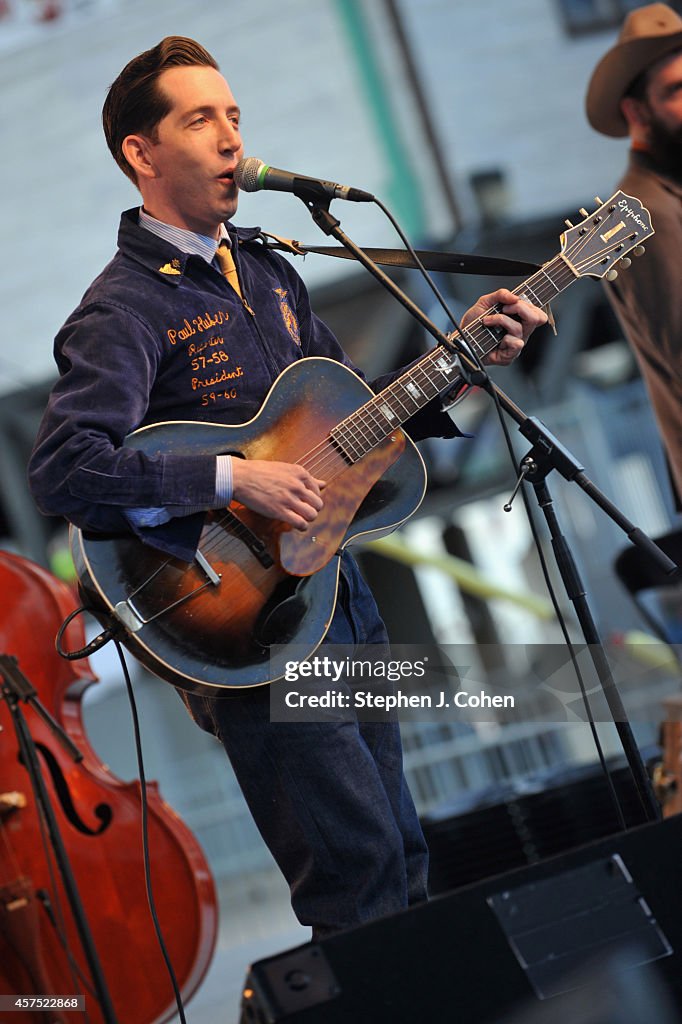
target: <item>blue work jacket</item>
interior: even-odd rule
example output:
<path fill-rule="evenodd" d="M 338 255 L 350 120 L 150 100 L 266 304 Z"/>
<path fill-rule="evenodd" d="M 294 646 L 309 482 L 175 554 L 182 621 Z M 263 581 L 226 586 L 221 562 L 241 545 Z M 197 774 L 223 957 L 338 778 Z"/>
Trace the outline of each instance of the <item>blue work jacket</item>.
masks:
<path fill-rule="evenodd" d="M 218 270 L 199 256 L 189 255 L 140 226 L 137 208 L 122 214 L 116 255 L 97 277 L 56 337 L 54 353 L 60 376 L 50 396 L 29 466 L 29 482 L 36 502 L 43 513 L 62 516 L 83 529 L 112 532 L 131 529 L 122 512 L 131 507 L 212 506 L 215 502 L 215 456 L 150 455 L 122 446 L 126 436 L 140 426 L 170 420 L 196 420 L 230 424 L 244 423 L 256 414 L 275 379 L 292 361 L 309 356 L 327 356 L 354 368 L 332 333 L 312 311 L 305 285 L 288 260 L 264 246 L 258 229 L 241 229 L 227 223 L 240 281 L 242 300 Z M 203 516 L 194 515 L 138 531 L 142 538 L 180 557 L 191 559 L 198 540 Z M 457 428 L 434 400 L 405 425 L 413 438 L 457 435 Z M 370 383 L 377 391 L 397 376 L 397 372 Z"/>

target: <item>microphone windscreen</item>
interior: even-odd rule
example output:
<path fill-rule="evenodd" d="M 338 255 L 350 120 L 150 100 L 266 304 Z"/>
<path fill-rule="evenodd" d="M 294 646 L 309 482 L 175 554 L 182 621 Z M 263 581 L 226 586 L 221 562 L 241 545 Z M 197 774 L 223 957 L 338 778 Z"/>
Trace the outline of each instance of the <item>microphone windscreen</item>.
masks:
<path fill-rule="evenodd" d="M 253 192 L 257 191 L 262 187 L 259 181 L 259 177 L 262 168 L 266 166 L 259 158 L 247 157 L 239 161 L 234 172 L 234 180 L 240 190 L 247 192 Z"/>

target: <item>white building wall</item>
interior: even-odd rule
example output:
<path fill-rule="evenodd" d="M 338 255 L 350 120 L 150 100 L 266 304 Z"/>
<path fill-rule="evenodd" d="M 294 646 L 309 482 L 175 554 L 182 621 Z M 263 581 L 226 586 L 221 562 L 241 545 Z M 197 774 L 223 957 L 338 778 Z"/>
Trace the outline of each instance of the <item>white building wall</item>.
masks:
<path fill-rule="evenodd" d="M 52 375 L 51 341 L 56 329 L 78 301 L 89 281 L 112 255 L 119 211 L 137 202 L 137 194 L 110 159 L 100 128 L 100 110 L 107 86 L 130 57 L 170 33 L 195 35 L 215 53 L 243 107 L 247 152 L 277 165 L 365 187 L 385 199 L 389 171 L 341 16 L 341 0 L 264 0 L 246 5 L 233 0 L 164 0 L 72 0 L 63 19 L 38 26 L 29 24 L 27 0 L 13 0 L 23 17 L 0 20 L 0 214 L 5 256 L 0 288 L 5 343 L 0 352 L 0 390 L 14 389 Z M 470 173 L 497 166 L 507 175 L 514 219 L 557 210 L 558 222 L 597 193 L 608 194 L 622 164 L 624 144 L 603 139 L 589 129 L 581 113 L 585 84 L 593 66 L 612 38 L 603 34 L 575 40 L 564 35 L 553 0 L 402 0 L 402 9 L 458 195 L 465 211 L 471 211 L 466 183 Z M 359 8 L 371 27 L 394 104 L 395 117 L 421 187 L 432 231 L 441 235 L 450 229 L 447 217 L 380 0 L 363 0 Z M 323 240 L 303 206 L 290 196 L 263 194 L 243 198 L 239 220 L 311 242 Z M 386 244 L 395 240 L 378 210 L 338 202 L 333 208 L 348 233 L 363 245 Z M 311 256 L 301 270 L 311 286 L 349 270 L 347 266 Z"/>
<path fill-rule="evenodd" d="M 596 193 L 605 198 L 617 181 L 627 144 L 600 136 L 588 126 L 583 110 L 587 82 L 595 65 L 614 40 L 615 31 L 570 38 L 563 29 L 557 0 L 420 0 L 402 3 L 403 14 L 416 52 L 441 140 L 462 196 L 469 174 L 498 166 L 507 176 L 510 192 L 510 212 L 514 219 L 565 211 L 588 204 Z"/>

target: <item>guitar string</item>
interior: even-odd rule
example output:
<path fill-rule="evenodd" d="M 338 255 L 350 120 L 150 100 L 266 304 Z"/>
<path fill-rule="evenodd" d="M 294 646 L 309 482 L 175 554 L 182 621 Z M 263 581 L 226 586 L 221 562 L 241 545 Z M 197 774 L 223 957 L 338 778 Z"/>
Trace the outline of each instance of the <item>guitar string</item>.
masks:
<path fill-rule="evenodd" d="M 221 605 L 221 611 L 230 613 L 214 623 L 221 626 L 227 624 L 231 618 L 239 618 L 249 603 L 249 596 L 242 584 L 232 580 L 229 586 L 226 580 L 221 580 L 220 586 L 221 600 L 224 601 L 225 597 L 230 597 L 229 605 L 226 603 Z M 261 569 L 259 574 L 257 566 L 249 574 L 249 580 L 255 588 L 267 580 L 268 570 Z M 179 572 L 175 583 L 179 588 L 191 572 L 200 572 L 199 567 L 195 563 Z M 183 595 L 186 600 L 201 594 L 210 595 L 217 591 L 202 586 L 196 590 Z M 169 612 L 176 605 L 172 601 L 171 604 L 155 612 L 147 621 L 151 621 L 156 618 Z M 175 564 L 173 559 L 168 558 L 159 567 L 154 575 L 171 565 Z M 205 553 L 208 548 L 202 543 L 199 548 Z M 146 583 L 139 588 L 142 593 Z M 241 543 L 238 547 L 243 550 Z"/>
<path fill-rule="evenodd" d="M 352 453 L 356 460 L 367 452 L 366 438 L 356 432 L 353 437 L 353 427 L 364 418 L 366 431 L 368 417 L 374 417 L 369 422 L 370 430 L 380 428 L 380 437 L 370 435 L 372 442 L 370 449 L 380 443 L 395 427 L 383 417 L 383 422 L 375 415 L 380 411 L 376 408 L 379 403 L 388 404 L 390 409 L 390 399 L 396 398 L 394 385 L 399 383 L 403 387 L 402 378 L 388 389 L 375 397 L 344 420 L 335 429 L 336 434 L 346 432 L 346 444 L 350 440 L 361 451 Z M 330 462 L 338 458 L 338 452 L 331 435 L 304 454 L 297 462 L 322 479 Z M 482 315 L 471 323 L 467 329 L 475 345 L 479 347 L 481 353 L 485 352 L 481 336 L 491 337 L 490 329 L 482 323 Z M 573 275 L 568 266 L 558 264 L 559 270 L 558 283 L 549 278 L 551 285 L 558 293 L 569 283 Z M 412 377 L 417 373 L 426 378 L 428 384 L 432 385 L 432 381 L 428 374 L 426 364 L 429 360 L 428 356 L 403 376 Z M 399 399 L 407 418 L 422 406 L 415 401 L 416 410 L 411 410 Z M 528 280 L 533 281 L 541 275 L 548 277 L 546 267 Z M 528 286 L 528 281 L 516 289 L 516 294 L 522 294 Z M 440 354 L 436 349 L 429 353 L 432 363 Z M 210 532 L 204 539 L 212 548 Z M 327 477 L 327 482 L 333 481 L 339 473 Z M 219 520 L 215 527 L 219 530 L 223 523 Z M 434 397 L 441 389 L 435 388 Z M 497 345 L 499 339 L 492 335 Z M 389 427 L 388 434 L 385 426 Z M 529 290 L 534 291 L 532 285 Z"/>
<path fill-rule="evenodd" d="M 367 448 L 363 445 L 362 428 L 372 431 L 378 428 L 380 432 L 378 436 L 370 434 L 373 447 L 390 434 L 395 427 L 378 408 L 382 404 L 390 406 L 391 399 L 403 407 L 405 420 L 422 408 L 422 402 L 410 397 L 416 407 L 410 410 L 398 393 L 405 390 L 404 378 L 413 378 L 407 382 L 415 384 L 414 375 L 419 374 L 433 387 L 433 380 L 429 377 L 426 365 L 429 361 L 434 362 L 446 354 L 435 349 L 379 395 L 375 396 L 335 427 L 333 433 L 299 458 L 298 463 L 319 474 L 325 467 L 325 461 L 336 453 L 333 434 L 345 435 L 344 440 L 356 443 L 361 454 L 353 453 L 356 458 L 366 454 Z M 496 346 L 500 341 L 482 321 L 483 316 L 490 315 L 487 311 L 466 327 L 475 348 L 479 348 L 478 355 L 485 355 L 491 349 L 483 344 L 483 338 L 492 338 Z M 574 276 L 567 266 L 559 264 L 567 283 L 559 286 L 550 280 L 553 287 L 558 294 Z M 535 290 L 526 282 L 517 288 L 515 294 L 523 294 L 524 290 Z M 546 268 L 542 268 L 530 281 L 547 275 Z M 426 402 L 443 390 L 436 386 L 432 395 L 426 395 Z M 353 429 L 357 424 L 362 429 L 353 436 Z M 444 386 L 449 386 L 446 378 Z M 423 386 L 420 391 L 425 394 Z"/>
<path fill-rule="evenodd" d="M 358 413 L 362 413 L 366 419 L 370 414 L 375 415 L 377 405 L 381 402 L 388 405 L 390 399 L 395 397 L 394 393 L 385 394 L 398 386 L 405 387 L 401 382 L 404 378 L 413 376 L 415 372 L 426 378 L 428 384 L 434 384 L 427 371 L 427 362 L 434 362 L 445 354 L 435 348 L 405 375 L 378 396 L 374 396 L 369 402 L 349 416 L 334 429 L 336 433 L 341 428 L 352 431 L 353 422 L 359 420 Z M 297 462 L 322 479 L 328 466 L 344 456 L 333 443 L 333 438 L 329 435 L 305 454 Z M 483 344 L 483 339 L 492 337 L 497 345 L 498 340 L 482 322 L 483 316 L 490 315 L 487 311 L 467 326 L 467 330 L 475 346 L 480 347 L 480 354 L 485 354 L 486 350 Z M 227 517 L 218 520 L 204 535 L 202 549 L 205 553 L 214 551 L 217 545 L 224 546 L 223 528 Z M 374 437 L 370 449 L 377 446 L 396 427 L 389 423 L 389 432 L 385 431 L 386 418 L 383 423 L 375 419 L 373 426 L 381 426 L 383 435 L 378 438 Z M 247 528 L 241 529 L 233 524 L 233 536 L 226 543 L 228 548 L 249 534 Z M 567 283 L 559 286 L 552 281 L 552 285 L 557 292 L 563 289 L 573 276 L 569 268 L 559 263 L 559 269 Z M 401 401 L 406 419 L 423 406 L 415 402 L 416 410 L 411 410 Z M 326 482 L 331 482 L 349 466 L 343 465 L 339 471 L 333 475 L 327 475 Z M 354 452 L 356 460 L 368 450 L 360 437 L 360 455 Z M 525 288 L 521 284 L 515 294 L 522 294 Z M 358 443 L 358 437 L 351 434 L 350 440 Z M 433 397 L 441 391 L 436 386 Z M 541 272 L 530 278 L 532 282 Z M 546 274 L 546 267 L 542 272 Z"/>
<path fill-rule="evenodd" d="M 413 411 L 402 401 L 398 392 L 406 387 L 403 383 L 404 377 L 413 377 L 416 372 L 427 378 L 429 384 L 433 384 L 426 371 L 427 360 L 421 361 L 406 374 L 378 396 L 366 403 L 334 428 L 335 433 L 346 431 L 345 441 L 358 442 L 358 435 L 352 437 L 352 430 L 356 423 L 361 424 L 364 417 L 366 428 L 368 419 L 370 429 L 379 428 L 379 436 L 373 435 L 370 449 L 382 441 L 394 427 L 389 421 L 386 434 L 386 424 L 376 417 L 378 403 L 388 404 L 390 409 L 390 400 L 397 400 L 402 407 L 407 419 L 423 406 L 412 397 L 416 407 Z M 540 281 L 543 276 L 547 278 L 557 293 L 563 290 L 574 276 L 569 267 L 558 263 L 559 268 L 564 270 L 565 281 L 559 288 L 547 272 L 548 264 L 541 268 L 540 271 L 514 290 L 514 294 L 520 295 L 529 290 L 537 302 L 538 297 L 531 282 Z M 480 357 L 490 351 L 477 336 L 477 332 L 499 343 L 499 340 L 492 330 L 482 323 L 482 316 L 490 314 L 489 310 L 466 327 L 474 350 L 479 349 L 476 354 Z M 329 443 L 329 437 L 302 456 L 299 462 L 311 471 L 323 472 L 325 453 L 335 454 Z M 601 226 L 593 224 L 592 228 L 580 239 L 573 243 L 573 248 L 577 251 L 583 249 L 593 238 Z M 356 459 L 366 453 L 366 446 L 359 444 L 360 454 L 354 453 Z M 433 396 L 427 396 L 427 401 L 441 390 L 436 388 Z M 616 248 L 618 242 L 602 251 Z M 320 455 L 323 461 L 315 461 L 315 455 Z M 555 262 L 561 260 L 560 256 L 555 258 Z M 579 262 L 574 259 L 574 266 Z M 413 379 L 407 383 L 415 383 Z M 367 440 L 360 437 L 360 441 Z"/>
<path fill-rule="evenodd" d="M 351 435 L 354 423 L 361 422 L 365 419 L 365 431 L 367 427 L 367 421 L 370 416 L 375 417 L 369 421 L 369 428 L 373 431 L 379 428 L 380 433 L 378 438 L 375 433 L 370 435 L 372 443 L 370 449 L 378 444 L 388 435 L 385 429 L 386 423 L 376 419 L 376 405 L 380 402 L 387 404 L 388 398 L 395 395 L 386 396 L 383 392 L 381 396 L 376 396 L 344 421 L 334 431 L 338 433 L 340 428 L 346 431 L 346 443 L 350 439 L 360 450 L 360 456 L 366 453 L 366 438 Z M 334 445 L 330 442 L 334 439 L 328 436 L 314 448 L 302 456 L 298 462 L 322 478 L 330 461 L 338 459 L 338 453 Z M 573 275 L 569 267 L 559 264 L 559 269 L 563 272 L 558 275 L 558 283 L 548 276 L 546 267 L 528 280 L 533 281 L 541 275 L 548 277 L 552 286 L 558 293 L 569 283 Z M 483 318 L 479 317 L 468 328 L 475 344 L 480 343 L 476 333 L 490 335 L 489 329 L 481 322 Z M 432 384 L 426 369 L 425 361 L 421 361 L 406 376 L 414 376 L 415 372 L 426 378 L 428 384 Z M 523 294 L 524 290 L 535 291 L 526 281 L 523 285 L 519 286 L 516 293 Z M 406 414 L 411 412 L 404 402 L 400 402 Z M 338 474 L 331 476 L 327 475 L 327 482 L 331 482 Z M 212 548 L 210 532 L 205 539 Z M 357 451 L 352 453 L 356 459 L 359 457 Z M 220 521 L 216 525 L 219 529 L 222 525 Z M 415 402 L 417 409 L 422 406 Z M 389 423 L 390 430 L 395 428 Z M 482 343 L 480 351 L 484 351 Z M 434 395 L 439 392 L 437 387 Z M 349 429 L 351 434 L 348 438 Z"/>
<path fill-rule="evenodd" d="M 346 442 L 356 442 L 362 456 L 367 449 L 362 443 L 362 428 L 368 429 L 373 446 L 388 436 L 395 427 L 381 410 L 380 405 L 386 405 L 391 409 L 391 402 L 396 402 L 402 407 L 405 420 L 422 408 L 425 403 L 451 384 L 446 377 L 440 387 L 434 386 L 433 379 L 428 375 L 427 365 L 429 361 L 433 364 L 447 355 L 443 350 L 435 349 L 379 395 L 375 396 L 335 427 L 332 434 L 341 435 Z M 483 344 L 483 339 L 492 339 L 497 346 L 499 339 L 482 321 L 483 316 L 490 315 L 487 311 L 466 327 L 471 345 L 480 357 L 490 352 L 490 347 Z M 319 445 L 305 454 L 300 461 L 306 468 L 318 471 L 324 467 L 324 461 L 318 462 L 315 458 L 316 454 L 324 455 L 329 446 L 329 436 Z M 407 401 L 414 402 L 414 409 L 410 408 L 402 398 L 410 384 L 416 386 L 426 400 L 416 399 L 408 390 Z M 415 379 L 418 374 L 434 390 L 430 396 L 425 388 L 419 385 Z M 361 428 L 353 435 L 355 425 Z"/>
<path fill-rule="evenodd" d="M 371 417 L 368 426 L 380 429 L 380 437 L 374 436 L 369 451 L 381 442 L 385 427 L 375 416 L 375 407 L 381 402 L 390 406 L 389 400 L 397 397 L 398 389 L 405 388 L 404 379 L 408 377 L 408 383 L 414 383 L 414 373 L 420 374 L 431 387 L 434 381 L 427 374 L 427 363 L 436 363 L 438 356 L 444 356 L 436 349 L 403 376 L 383 393 L 366 403 L 343 421 L 335 430 L 342 426 L 347 430 L 364 417 L 366 429 L 369 416 L 375 418 L 373 423 Z M 203 551 L 212 550 L 219 545 L 228 548 L 235 545 L 240 536 L 248 538 L 250 533 L 247 527 L 239 522 L 238 517 L 232 516 L 232 534 L 226 544 L 223 541 L 224 525 L 228 518 L 227 514 L 207 530 L 203 540 Z M 343 455 L 333 445 L 333 439 L 331 434 L 301 458 L 300 463 L 318 474 L 324 471 L 326 461 L 332 458 L 337 462 Z M 514 294 L 520 295 L 529 292 L 537 301 L 538 297 L 534 287 L 535 281 L 541 282 L 544 276 L 558 294 L 570 283 L 573 276 L 569 266 L 565 266 L 564 274 L 565 280 L 559 287 L 547 271 L 551 264 L 545 264 L 540 271 L 514 290 Z M 467 327 L 470 345 L 479 357 L 487 352 L 483 339 L 492 338 L 497 345 L 498 340 L 494 333 L 482 323 L 482 316 L 489 315 L 489 310 Z M 579 240 L 572 246 L 576 252 L 583 249 L 592 240 L 598 229 L 597 225 L 593 225 L 592 229 L 583 236 L 582 244 Z M 260 573 L 260 579 L 264 582 L 270 570 L 263 569 Z M 579 270 L 581 266 L 571 251 L 572 264 Z M 405 413 L 405 418 L 409 418 L 410 409 L 399 399 Z M 563 271 L 560 255 L 553 262 Z M 364 453 L 361 445 L 360 456 L 355 455 L 356 461 Z M 423 406 L 415 401 L 416 411 Z M 617 243 L 605 250 L 617 248 Z M 341 472 L 349 467 L 343 465 Z M 561 283 L 561 274 L 556 278 Z M 339 472 L 329 479 L 335 479 Z M 440 392 L 437 387 L 434 395 Z M 423 396 L 424 390 L 422 386 L 421 391 Z"/>
<path fill-rule="evenodd" d="M 594 237 L 594 235 L 599 233 L 604 230 L 609 220 L 618 215 L 618 210 L 616 208 L 608 210 L 605 218 L 598 223 L 592 223 L 591 229 L 582 236 L 582 246 L 579 240 L 574 243 L 576 248 L 582 250 Z M 612 251 L 616 251 L 621 243 L 618 239 L 613 242 L 602 250 L 602 255 Z M 633 235 L 628 234 L 628 240 L 636 244 L 636 233 Z"/>
<path fill-rule="evenodd" d="M 320 477 L 324 475 L 327 482 L 331 482 L 349 467 L 346 463 L 340 464 L 343 456 L 333 443 L 333 438 L 329 435 L 300 458 L 299 463 Z M 207 530 L 202 539 L 202 552 L 209 554 L 221 548 L 224 555 L 229 553 L 229 548 L 241 542 L 243 538 L 248 536 L 248 529 L 233 522 L 230 538 L 225 538 L 223 529 L 228 518 L 226 515 Z M 434 349 L 425 360 L 421 361 L 404 376 L 413 377 L 415 372 L 421 374 L 431 386 L 434 382 L 428 375 L 425 363 L 429 361 L 435 362 L 445 354 Z M 388 436 L 395 426 L 389 423 L 384 416 L 383 421 L 375 419 L 373 426 L 380 427 L 381 435 L 373 437 L 370 450 Z M 387 396 L 383 393 L 365 404 L 365 420 L 370 413 L 375 415 L 375 408 L 380 402 L 387 403 Z M 481 327 L 484 335 L 489 335 L 491 331 L 481 322 L 482 316 L 468 326 L 476 345 L 479 341 L 473 333 Z M 422 405 L 415 402 L 416 409 L 412 410 L 401 401 L 406 419 Z M 366 453 L 367 447 L 366 442 L 358 444 L 357 434 L 355 440 L 361 456 Z M 347 421 L 357 419 L 357 411 L 343 422 L 348 431 L 349 425 Z M 338 471 L 331 476 L 328 471 L 330 464 L 338 466 Z M 436 387 L 433 393 L 434 397 L 441 389 Z M 359 453 L 354 452 L 356 462 Z"/>
<path fill-rule="evenodd" d="M 363 444 L 362 427 L 367 427 L 367 420 L 370 415 L 374 415 L 374 420 L 369 422 L 369 430 L 380 429 L 379 437 L 369 434 L 373 447 L 390 434 L 395 427 L 376 407 L 381 404 L 391 406 L 391 399 L 396 399 L 403 408 L 406 420 L 425 404 L 411 396 L 415 409 L 410 409 L 398 395 L 391 393 L 392 389 L 404 379 L 400 379 L 379 395 L 374 397 L 335 428 L 333 434 L 345 433 L 344 441 L 354 443 L 360 451 L 360 456 L 366 453 L 366 448 Z M 490 349 L 479 342 L 479 338 L 476 334 L 491 338 L 498 344 L 499 340 L 486 325 L 482 324 L 480 317 L 466 328 L 471 335 L 475 347 L 479 347 L 479 355 L 485 355 Z M 426 395 L 426 390 L 414 382 L 414 374 L 420 374 L 433 387 L 433 380 L 427 375 L 426 360 L 422 360 L 405 376 L 412 377 L 411 383 L 415 384 L 427 401 L 441 392 L 443 387 L 435 387 L 431 395 Z M 318 453 L 324 456 L 324 447 L 328 445 L 329 437 L 317 449 L 313 449 L 299 460 L 311 471 L 315 471 L 319 474 L 324 467 L 324 459 L 320 462 L 313 457 Z M 564 275 L 568 284 L 573 275 L 566 266 Z M 436 358 L 444 354 L 435 349 L 429 355 L 437 354 Z M 357 423 L 362 428 L 353 435 L 353 429 Z M 551 282 L 557 293 L 563 289 Z M 524 293 L 524 286 L 519 286 L 518 294 Z M 382 419 L 376 417 L 378 411 Z M 443 384 L 448 385 L 447 379 Z M 400 385 L 404 390 L 405 384 Z M 361 423 L 364 417 L 365 424 Z"/>
<path fill-rule="evenodd" d="M 427 364 L 435 362 L 445 354 L 435 349 L 383 392 L 366 403 L 347 417 L 333 431 L 351 430 L 355 423 L 365 419 L 364 428 L 374 429 L 379 428 L 380 437 L 370 435 L 373 444 L 366 448 L 367 437 L 360 437 L 360 455 L 355 454 L 356 461 L 386 438 L 395 427 L 377 418 L 377 414 L 386 416 L 376 407 L 381 403 L 390 405 L 390 400 L 397 399 L 403 408 L 406 419 L 424 406 L 411 397 L 417 407 L 412 412 L 398 396 L 397 391 L 405 388 L 404 379 L 408 377 L 408 383 L 416 383 L 413 379 L 415 374 L 421 375 L 431 387 L 434 383 L 427 370 Z M 203 538 L 202 550 L 209 553 L 221 546 L 225 554 L 250 534 L 249 528 L 232 515 L 232 532 L 226 540 L 223 533 L 229 516 L 225 515 L 210 526 Z M 327 467 L 344 459 L 344 452 L 334 445 L 334 438 L 330 434 L 301 457 L 298 462 L 320 478 Z M 514 291 L 518 296 L 528 291 L 538 301 L 534 284 L 545 276 L 558 295 L 569 284 L 574 276 L 569 266 L 561 263 L 559 255 L 555 260 L 559 272 L 554 280 L 547 271 L 551 264 L 547 264 Z M 487 311 L 466 327 L 470 344 L 479 357 L 488 353 L 484 341 L 491 338 L 498 344 L 499 340 L 482 321 Z M 584 249 L 600 228 L 596 225 L 572 246 L 576 251 Z M 338 471 L 327 478 L 326 483 L 333 482 L 349 465 L 342 465 Z M 571 260 L 577 271 L 581 269 L 580 261 L 571 253 Z M 264 567 L 260 575 L 261 582 L 267 579 L 270 570 Z M 426 402 L 440 392 L 437 386 L 434 395 L 427 397 Z M 424 388 L 416 385 L 424 396 Z M 353 438 L 351 433 L 351 440 L 357 443 L 358 437 Z M 615 244 L 604 250 L 617 248 Z M 390 428 L 386 434 L 386 424 Z"/>
<path fill-rule="evenodd" d="M 328 437 L 324 441 L 320 442 L 301 459 L 301 464 L 306 465 L 309 470 L 318 474 L 324 471 L 325 461 L 333 458 L 339 465 L 340 457 L 338 451 L 332 446 L 331 442 L 332 438 Z M 540 274 L 547 275 L 550 283 L 557 293 L 557 294 L 567 286 L 574 277 L 572 272 L 568 266 L 558 264 L 563 273 L 558 274 L 556 283 L 547 272 L 545 267 L 529 281 L 535 281 L 536 277 L 540 280 Z M 478 339 L 473 332 L 478 331 L 482 326 L 482 332 L 485 337 L 492 333 L 485 326 L 481 324 L 480 319 L 469 327 L 469 331 L 472 336 L 475 343 L 478 343 Z M 432 383 L 426 371 L 426 360 L 421 360 L 417 366 L 412 369 L 412 376 L 416 372 L 427 378 L 427 382 Z M 525 288 L 520 285 L 516 294 L 523 294 L 524 290 L 535 294 L 535 289 L 525 283 Z M 372 399 L 364 408 L 374 413 L 373 405 L 377 403 Z M 267 578 L 267 570 L 260 571 L 260 580 L 263 581 Z M 234 532 L 238 535 L 242 532 L 246 535 L 247 529 L 241 530 L 239 524 Z M 584 248 L 589 239 L 585 239 L 582 245 L 578 245 L 574 248 Z M 207 538 L 208 547 L 214 548 L 209 535 Z M 233 545 L 239 538 L 234 536 L 229 539 Z M 373 447 L 380 442 L 381 438 L 377 439 L 375 435 Z M 573 258 L 573 265 L 577 264 L 580 269 L 580 262 Z M 335 479 L 339 472 L 328 478 L 331 480 Z M 348 467 L 343 465 L 339 471 L 340 473 Z M 401 401 L 404 410 L 408 413 L 409 411 Z M 350 419 L 357 418 L 353 413 Z M 374 427 L 378 425 L 375 420 Z M 316 455 L 317 460 L 313 459 Z M 231 544 L 228 542 L 227 547 Z"/>

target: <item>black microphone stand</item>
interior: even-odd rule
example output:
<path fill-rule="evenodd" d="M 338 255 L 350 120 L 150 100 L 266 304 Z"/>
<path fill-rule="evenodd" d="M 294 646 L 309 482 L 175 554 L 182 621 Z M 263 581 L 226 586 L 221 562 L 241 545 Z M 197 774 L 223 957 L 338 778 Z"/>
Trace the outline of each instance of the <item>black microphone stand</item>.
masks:
<path fill-rule="evenodd" d="M 35 688 L 19 669 L 16 657 L 0 653 L 0 694 L 8 706 L 16 734 L 21 760 L 28 774 L 38 813 L 43 816 L 85 956 L 89 966 L 99 1005 L 105 1024 L 118 1024 L 98 956 L 56 818 L 42 774 L 34 741 L 20 705 L 20 700 L 29 703 L 51 729 L 73 759 L 80 762 L 82 755 L 54 718 L 39 700 Z"/>
<path fill-rule="evenodd" d="M 531 441 L 533 449 L 521 462 L 519 485 L 525 477 L 533 484 L 538 501 L 549 527 L 555 559 L 569 598 L 574 605 L 580 626 L 617 731 L 647 819 L 653 821 L 661 820 L 661 812 L 608 663 L 602 642 L 595 624 L 575 562 L 566 538 L 562 535 L 546 482 L 547 475 L 555 468 L 570 482 L 578 484 L 627 536 L 629 540 L 647 552 L 668 576 L 679 569 L 652 540 L 621 513 L 584 473 L 578 462 L 536 418 L 527 416 L 487 375 L 472 359 L 465 344 L 459 341 L 460 329 L 453 335 L 445 336 L 407 295 L 341 229 L 339 220 L 329 212 L 329 199 L 311 188 L 308 195 L 299 194 L 320 229 L 340 242 L 409 312 L 438 342 L 456 355 L 465 381 L 487 390 L 518 425 L 521 433 Z"/>

